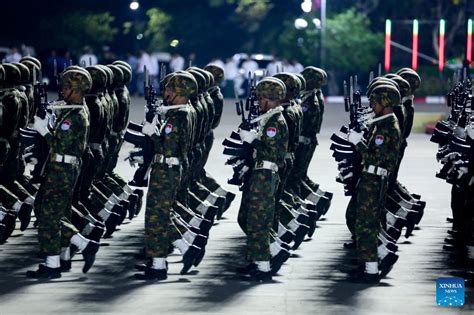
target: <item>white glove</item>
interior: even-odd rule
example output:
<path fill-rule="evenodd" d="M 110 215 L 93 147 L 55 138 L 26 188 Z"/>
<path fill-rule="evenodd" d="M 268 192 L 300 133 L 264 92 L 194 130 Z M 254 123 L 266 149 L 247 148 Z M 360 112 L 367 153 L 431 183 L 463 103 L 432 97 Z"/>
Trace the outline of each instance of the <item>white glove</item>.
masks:
<path fill-rule="evenodd" d="M 239 133 L 240 137 L 243 142 L 251 143 L 255 140 L 257 136 L 257 132 L 254 130 L 249 131 L 245 130 L 240 130 Z"/>
<path fill-rule="evenodd" d="M 440 159 L 440 162 L 444 162 L 445 163 L 449 161 L 452 161 L 456 159 L 461 156 L 460 153 L 456 152 L 451 152 L 447 154 L 444 158 Z"/>
<path fill-rule="evenodd" d="M 357 132 L 354 130 L 350 130 L 349 133 L 348 137 L 348 141 L 356 145 L 360 142 L 361 142 L 363 138 L 363 134 L 361 132 Z"/>
<path fill-rule="evenodd" d="M 474 139 L 474 124 L 472 123 L 468 125 L 466 129 L 466 132 L 470 139 Z"/>
<path fill-rule="evenodd" d="M 50 132 L 48 127 L 49 121 L 48 117 L 46 117 L 43 119 L 37 116 L 34 116 L 34 121 L 33 128 L 42 136 L 44 136 Z"/>
<path fill-rule="evenodd" d="M 158 135 L 159 137 L 160 133 L 159 130 L 157 126 L 157 119 L 156 115 L 154 119 L 153 119 L 152 123 L 150 123 L 146 121 L 145 122 L 142 128 L 142 133 L 148 136 Z"/>
<path fill-rule="evenodd" d="M 457 170 L 457 179 L 459 179 L 464 175 L 468 173 L 468 168 L 466 167 L 459 167 Z"/>

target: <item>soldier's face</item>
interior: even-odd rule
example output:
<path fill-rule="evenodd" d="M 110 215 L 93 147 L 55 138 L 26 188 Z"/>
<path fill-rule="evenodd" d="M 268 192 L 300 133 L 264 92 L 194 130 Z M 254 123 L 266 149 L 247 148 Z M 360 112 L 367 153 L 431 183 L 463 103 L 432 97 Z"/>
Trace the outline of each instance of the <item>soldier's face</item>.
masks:
<path fill-rule="evenodd" d="M 170 89 L 172 88 L 166 87 L 164 93 L 164 97 L 167 101 L 171 101 L 175 96 L 176 95 L 174 90 Z"/>
<path fill-rule="evenodd" d="M 384 108 L 380 103 L 373 100 L 371 100 L 370 104 L 372 109 L 374 112 L 376 116 L 379 116 L 383 114 Z"/>

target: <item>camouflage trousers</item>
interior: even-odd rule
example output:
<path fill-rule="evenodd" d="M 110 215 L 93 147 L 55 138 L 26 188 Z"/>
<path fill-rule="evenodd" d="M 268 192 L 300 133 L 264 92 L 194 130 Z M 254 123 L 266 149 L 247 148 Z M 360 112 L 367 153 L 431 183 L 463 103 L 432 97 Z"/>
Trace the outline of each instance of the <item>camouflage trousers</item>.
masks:
<path fill-rule="evenodd" d="M 372 262 L 377 260 L 378 235 L 380 231 L 381 217 L 381 211 L 384 207 L 384 198 L 386 191 L 386 186 L 382 181 L 382 177 L 364 172 L 363 172 L 356 188 L 356 192 L 351 199 L 346 212 L 346 223 L 356 241 L 357 247 L 357 256 L 360 262 Z"/>
<path fill-rule="evenodd" d="M 270 250 L 269 246 L 270 242 L 269 238 L 273 223 L 275 208 L 275 196 L 277 187 L 279 182 L 279 178 L 278 174 L 266 169 L 257 169 L 251 174 L 249 188 L 243 192 L 241 205 L 238 216 L 238 223 L 247 236 L 247 259 L 251 261 L 266 261 L 270 260 Z"/>
<path fill-rule="evenodd" d="M 62 247 L 69 247 L 70 238 L 79 231 L 70 223 L 73 192 L 79 172 L 79 166 L 61 163 L 49 162 L 44 182 L 41 185 L 35 200 L 35 205 L 38 215 L 38 235 L 40 251 L 48 255 L 59 255 Z"/>
<path fill-rule="evenodd" d="M 147 195 L 145 217 L 145 243 L 146 253 L 148 257 L 167 257 L 168 251 L 171 241 L 170 234 L 170 230 L 174 228 L 171 221 L 170 216 L 176 197 L 177 191 L 181 181 L 182 171 L 181 166 L 177 166 L 169 167 L 165 164 L 154 164 L 151 171 L 149 188 Z"/>
<path fill-rule="evenodd" d="M 305 178 L 307 174 L 308 169 L 318 143 L 317 139 L 315 139 L 308 144 L 299 144 L 295 151 L 295 155 L 294 166 L 289 176 L 288 181 L 288 185 L 291 186 L 299 185 L 299 182 Z"/>

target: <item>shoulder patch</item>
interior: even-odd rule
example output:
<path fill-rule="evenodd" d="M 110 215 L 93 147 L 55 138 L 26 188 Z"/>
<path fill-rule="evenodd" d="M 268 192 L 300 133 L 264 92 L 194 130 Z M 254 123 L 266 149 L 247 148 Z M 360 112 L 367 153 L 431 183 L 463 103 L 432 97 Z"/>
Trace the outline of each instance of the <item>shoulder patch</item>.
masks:
<path fill-rule="evenodd" d="M 72 122 L 70 120 L 66 119 L 62 122 L 61 126 L 61 130 L 65 131 L 69 130 L 72 124 Z"/>
<path fill-rule="evenodd" d="M 306 106 L 301 106 L 302 111 L 303 113 L 307 111 L 308 109 L 308 107 Z"/>
<path fill-rule="evenodd" d="M 266 130 L 266 135 L 271 138 L 275 136 L 277 132 L 277 129 L 274 127 L 268 127 Z"/>
<path fill-rule="evenodd" d="M 375 139 L 374 141 L 376 145 L 382 145 L 384 142 L 384 136 L 382 135 L 377 135 L 376 134 Z"/>
<path fill-rule="evenodd" d="M 164 130 L 166 135 L 167 134 L 168 134 L 172 132 L 173 128 L 173 124 L 169 123 L 168 122 L 165 126 Z"/>

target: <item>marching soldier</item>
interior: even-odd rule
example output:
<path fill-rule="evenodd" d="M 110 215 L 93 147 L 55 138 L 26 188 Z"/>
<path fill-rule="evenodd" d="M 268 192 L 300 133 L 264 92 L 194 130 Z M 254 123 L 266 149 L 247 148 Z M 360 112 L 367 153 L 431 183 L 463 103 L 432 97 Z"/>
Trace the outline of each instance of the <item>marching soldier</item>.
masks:
<path fill-rule="evenodd" d="M 283 167 L 289 139 L 288 128 L 282 113 L 283 109 L 280 104 L 286 94 L 285 84 L 276 78 L 269 79 L 267 78 L 260 81 L 255 88 L 261 115 L 251 122 L 258 125 L 257 130 L 240 130 L 239 134 L 243 142 L 247 142 L 253 146 L 255 159 L 254 160 L 255 165 L 250 177 L 247 187 L 244 191 L 238 217 L 239 224 L 247 236 L 247 259 L 251 263 L 244 268 L 238 270 L 247 280 L 256 281 L 268 281 L 272 279 L 270 263 L 270 233 L 272 228 L 275 209 L 275 196 L 279 181 L 278 169 Z"/>
<path fill-rule="evenodd" d="M 348 140 L 355 145 L 357 151 L 361 154 L 364 168 L 357 186 L 357 190 L 347 210 L 346 217 L 348 225 L 355 236 L 357 251 L 357 258 L 360 265 L 351 276 L 351 280 L 356 282 L 375 283 L 379 282 L 379 268 L 377 251 L 378 241 L 377 237 L 380 230 L 381 214 L 384 204 L 384 198 L 387 188 L 387 178 L 394 171 L 397 164 L 398 152 L 400 145 L 400 131 L 397 120 L 393 112 L 393 106 L 400 103 L 400 93 L 394 86 L 386 85 L 381 85 L 374 88 L 369 97 L 370 105 L 376 116 L 372 122 L 366 140 L 361 132 L 354 130 L 350 131 Z"/>
<path fill-rule="evenodd" d="M 70 242 L 76 249 L 81 250 L 85 263 L 82 271 L 86 273 L 94 263 L 95 256 L 99 248 L 99 244 L 82 236 L 70 222 L 73 190 L 80 171 L 81 159 L 86 147 L 89 130 L 89 121 L 84 103 L 84 96 L 91 87 L 92 81 L 88 72 L 84 70 L 71 69 L 65 71 L 60 78 L 60 85 L 67 105 L 58 105 L 59 115 L 51 120 L 47 117 L 43 118 L 35 116 L 34 123 L 34 129 L 45 139 L 49 146 L 50 152 L 46 168 L 44 180 L 36 197 L 35 204 L 39 216 L 38 237 L 41 252 L 46 255 L 46 264 L 40 264 L 38 271 L 27 271 L 27 276 L 33 278 L 61 278 L 61 267 L 68 269 L 71 257 Z M 60 260 L 64 261 L 66 265 L 61 266 Z"/>
<path fill-rule="evenodd" d="M 189 97 L 197 93 L 197 83 L 191 75 L 180 73 L 171 77 L 165 87 L 164 96 L 167 106 L 165 119 L 159 130 L 157 126 L 157 115 L 151 122 L 146 121 L 141 132 L 153 139 L 155 154 L 150 175 L 150 182 L 147 197 L 147 205 L 145 215 L 145 244 L 146 254 L 151 260 L 151 264 L 147 265 L 143 274 L 136 274 L 137 279 L 146 280 L 163 280 L 167 278 L 167 264 L 166 260 L 171 242 L 171 224 L 170 215 L 180 183 L 182 174 L 182 166 L 186 159 L 189 151 L 190 128 L 188 115 Z M 186 255 L 183 259 L 184 264 L 187 259 Z"/>

